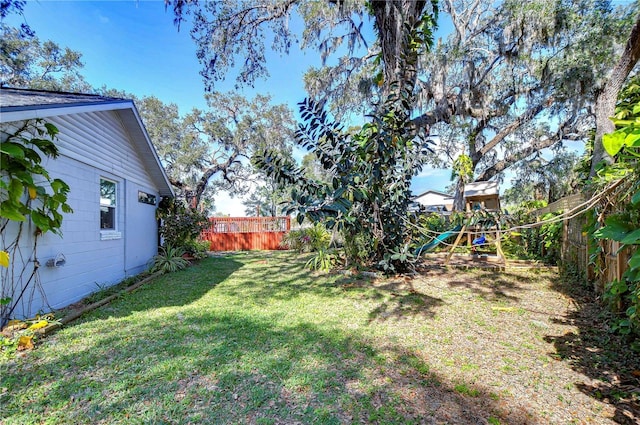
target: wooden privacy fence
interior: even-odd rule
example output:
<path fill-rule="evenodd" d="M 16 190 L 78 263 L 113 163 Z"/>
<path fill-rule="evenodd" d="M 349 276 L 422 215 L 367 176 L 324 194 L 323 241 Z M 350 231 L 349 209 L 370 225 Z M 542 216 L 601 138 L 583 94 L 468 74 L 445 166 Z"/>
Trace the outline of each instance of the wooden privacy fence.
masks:
<path fill-rule="evenodd" d="M 283 249 L 280 244 L 284 236 L 290 229 L 290 217 L 211 217 L 209 227 L 202 232 L 201 238 L 210 242 L 210 251 L 270 250 Z"/>
<path fill-rule="evenodd" d="M 587 220 L 585 213 L 563 220 L 563 228 L 561 245 L 561 259 L 563 267 L 572 269 L 577 275 L 581 276 L 587 281 L 592 283 L 597 292 L 602 292 L 605 284 L 614 280 L 620 280 L 623 274 L 627 269 L 631 252 L 629 248 L 621 249 L 621 244 L 616 241 L 606 240 L 599 242 L 602 249 L 601 257 L 603 264 L 600 276 L 595 276 L 593 268 L 589 265 L 590 261 L 589 254 L 590 249 L 588 236 L 585 230 Z M 576 194 L 561 199 L 533 213 L 539 218 L 546 213 L 571 210 L 585 201 L 583 194 Z"/>

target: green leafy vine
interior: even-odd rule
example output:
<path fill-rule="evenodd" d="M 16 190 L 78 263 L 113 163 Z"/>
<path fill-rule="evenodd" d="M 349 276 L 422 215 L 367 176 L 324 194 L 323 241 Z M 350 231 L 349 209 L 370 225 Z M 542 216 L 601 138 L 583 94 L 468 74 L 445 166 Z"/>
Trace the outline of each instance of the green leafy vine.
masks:
<path fill-rule="evenodd" d="M 617 317 L 613 324 L 613 330 L 623 334 L 640 336 L 640 248 L 640 174 L 640 76 L 635 76 L 620 94 L 613 120 L 616 126 L 616 131 L 603 137 L 603 144 L 608 153 L 616 157 L 616 163 L 599 171 L 598 180 L 605 183 L 618 179 L 620 183 L 614 194 L 600 210 L 595 212 L 591 220 L 594 242 L 609 240 L 619 242 L 618 255 L 628 250 L 630 254 L 626 270 L 620 278 L 605 283 L 603 297 Z M 596 267 L 596 271 L 602 273 L 602 244 L 592 243 L 591 262 Z M 614 213 L 607 212 L 615 207 Z"/>
<path fill-rule="evenodd" d="M 10 317 L 29 284 L 34 281 L 39 265 L 36 255 L 37 242 L 39 237 L 48 232 L 61 235 L 63 213 L 73 213 L 72 209 L 67 203 L 67 198 L 70 188 L 64 181 L 51 177 L 42 164 L 44 157 L 55 158 L 60 154 L 54 142 L 59 130 L 52 124 L 38 119 L 25 121 L 17 127 L 14 123 L 4 124 L 1 130 L 2 138 L 0 142 L 0 232 L 1 236 L 0 255 L 0 266 L 9 269 L 2 276 L 0 296 L 0 324 L 6 323 Z M 33 252 L 28 258 L 33 261 L 13 261 L 20 250 L 19 245 L 25 224 L 33 224 Z M 17 231 L 9 231 L 8 225 L 16 225 Z M 25 275 L 27 268 L 33 269 Z"/>

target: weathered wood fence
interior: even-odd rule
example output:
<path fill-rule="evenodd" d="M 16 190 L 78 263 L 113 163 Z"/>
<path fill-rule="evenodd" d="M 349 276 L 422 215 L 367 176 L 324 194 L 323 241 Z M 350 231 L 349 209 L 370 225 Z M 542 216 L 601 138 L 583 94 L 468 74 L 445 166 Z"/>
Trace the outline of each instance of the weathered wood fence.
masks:
<path fill-rule="evenodd" d="M 284 236 L 290 229 L 290 217 L 211 217 L 209 227 L 202 232 L 201 238 L 210 242 L 210 251 L 273 250 L 283 249 L 280 244 Z"/>
<path fill-rule="evenodd" d="M 596 276 L 593 269 L 590 265 L 590 251 L 589 240 L 586 230 L 587 219 L 585 213 L 563 220 L 563 231 L 561 243 L 561 260 L 562 266 L 573 271 L 579 276 L 592 283 L 597 291 L 601 292 L 607 282 L 621 279 L 622 274 L 627 270 L 627 264 L 631 254 L 630 249 L 620 250 L 620 242 L 607 240 L 600 242 L 602 250 L 602 272 L 600 276 Z M 561 199 L 543 208 L 536 210 L 533 214 L 539 218 L 544 214 L 562 211 L 568 211 L 585 202 L 584 194 L 576 194 Z"/>

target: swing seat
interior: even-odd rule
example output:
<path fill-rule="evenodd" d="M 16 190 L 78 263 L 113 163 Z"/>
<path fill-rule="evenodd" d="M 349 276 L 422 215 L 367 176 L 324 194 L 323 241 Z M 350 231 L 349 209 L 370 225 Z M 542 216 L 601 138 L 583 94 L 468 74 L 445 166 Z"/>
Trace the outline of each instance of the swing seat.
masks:
<path fill-rule="evenodd" d="M 472 241 L 472 245 L 481 245 L 486 243 L 486 238 L 484 234 L 483 233 L 480 237 L 476 238 Z"/>

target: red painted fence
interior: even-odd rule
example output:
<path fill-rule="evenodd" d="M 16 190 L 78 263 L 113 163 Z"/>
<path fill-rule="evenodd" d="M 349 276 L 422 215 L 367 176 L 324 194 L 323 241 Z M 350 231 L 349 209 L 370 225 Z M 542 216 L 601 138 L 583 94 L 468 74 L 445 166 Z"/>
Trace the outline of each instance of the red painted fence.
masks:
<path fill-rule="evenodd" d="M 290 229 L 290 217 L 211 217 L 209 227 L 202 232 L 201 238 L 210 242 L 210 251 L 270 250 L 284 249 L 279 245 L 283 237 Z"/>

